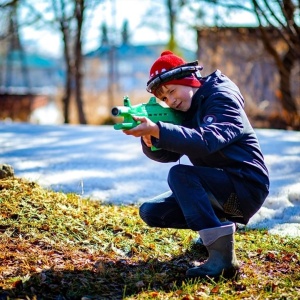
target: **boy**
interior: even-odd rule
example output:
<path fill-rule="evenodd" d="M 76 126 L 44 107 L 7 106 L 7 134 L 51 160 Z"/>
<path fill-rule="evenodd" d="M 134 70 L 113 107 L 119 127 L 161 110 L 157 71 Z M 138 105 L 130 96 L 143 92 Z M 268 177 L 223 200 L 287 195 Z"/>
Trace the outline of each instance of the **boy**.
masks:
<path fill-rule="evenodd" d="M 182 58 L 175 55 L 170 51 L 164 51 L 151 67 L 147 90 L 166 103 L 169 107 L 183 112 L 184 119 L 181 125 L 177 125 L 160 122 L 154 123 L 147 118 L 135 118 L 142 123 L 131 130 L 124 130 L 125 134 L 141 138 L 143 152 L 149 158 L 162 163 L 178 161 L 185 154 L 190 160 L 192 165 L 177 164 L 171 168 L 168 175 L 168 183 L 171 191 L 168 195 L 164 194 L 140 205 L 140 216 L 149 226 L 188 229 L 198 231 L 209 254 L 208 260 L 200 266 L 189 269 L 186 274 L 188 278 L 200 278 L 211 277 L 216 278 L 221 275 L 228 278 L 235 276 L 239 268 L 239 264 L 236 258 L 234 243 L 235 221 L 246 225 L 249 220 L 261 207 L 269 192 L 269 181 L 268 174 L 256 135 L 244 111 L 244 100 L 237 86 L 218 70 L 203 79 L 198 72 L 201 68 L 195 63 L 187 64 Z M 151 151 L 151 144 L 162 150 Z"/>

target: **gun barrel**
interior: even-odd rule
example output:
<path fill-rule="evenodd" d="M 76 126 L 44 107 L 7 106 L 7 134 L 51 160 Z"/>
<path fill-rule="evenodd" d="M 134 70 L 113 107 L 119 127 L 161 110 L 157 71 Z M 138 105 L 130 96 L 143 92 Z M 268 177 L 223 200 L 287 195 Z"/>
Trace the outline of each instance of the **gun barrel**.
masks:
<path fill-rule="evenodd" d="M 113 116 L 118 116 L 121 112 L 121 110 L 117 107 L 113 107 L 111 112 Z"/>
<path fill-rule="evenodd" d="M 113 107 L 111 112 L 113 116 L 122 116 L 122 114 L 125 114 L 129 112 L 130 108 L 129 108 L 125 106 L 115 106 L 117 107 Z"/>

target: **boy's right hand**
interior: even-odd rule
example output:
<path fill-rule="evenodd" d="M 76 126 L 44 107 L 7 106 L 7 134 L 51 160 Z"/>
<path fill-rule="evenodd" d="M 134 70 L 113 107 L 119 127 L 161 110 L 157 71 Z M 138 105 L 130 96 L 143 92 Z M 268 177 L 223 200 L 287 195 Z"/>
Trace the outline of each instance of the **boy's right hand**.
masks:
<path fill-rule="evenodd" d="M 141 137 L 145 136 L 147 137 L 152 136 L 158 139 L 159 139 L 159 129 L 158 125 L 153 122 L 149 119 L 145 117 L 138 117 L 134 116 L 133 119 L 138 122 L 140 122 L 140 124 L 133 128 L 124 130 L 122 131 L 127 135 L 131 135 L 137 137 Z M 146 138 L 147 142 L 149 143 L 149 138 Z"/>

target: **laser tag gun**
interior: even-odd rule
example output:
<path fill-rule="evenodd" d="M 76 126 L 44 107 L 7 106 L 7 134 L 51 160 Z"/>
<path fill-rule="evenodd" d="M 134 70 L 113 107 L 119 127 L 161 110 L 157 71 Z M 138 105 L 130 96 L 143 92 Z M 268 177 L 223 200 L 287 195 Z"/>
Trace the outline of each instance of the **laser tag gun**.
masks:
<path fill-rule="evenodd" d="M 146 117 L 150 119 L 154 123 L 161 121 L 166 123 L 170 123 L 179 125 L 182 121 L 182 112 L 173 109 L 169 107 L 165 107 L 160 104 L 156 102 L 156 97 L 151 97 L 148 103 L 144 103 L 131 106 L 130 99 L 126 96 L 124 99 L 124 106 L 117 106 L 112 108 L 112 115 L 116 117 L 122 117 L 124 118 L 122 123 L 118 123 L 114 125 L 114 130 L 125 130 L 133 128 L 140 124 L 140 122 L 133 119 L 134 116 L 139 117 Z M 159 150 L 152 146 L 151 150 Z"/>
<path fill-rule="evenodd" d="M 114 125 L 114 129 L 118 130 L 121 129 L 130 129 L 135 127 L 141 123 L 136 121 L 133 118 L 133 116 L 140 117 L 148 117 L 151 121 L 155 123 L 159 121 L 175 124 L 181 124 L 182 120 L 182 113 L 173 109 L 169 107 L 165 107 L 160 104 L 156 102 L 156 97 L 151 97 L 148 103 L 144 103 L 132 106 L 129 98 L 126 96 L 124 99 L 124 106 L 117 106 L 112 108 L 112 115 L 116 117 L 123 117 L 124 119 L 122 123 L 118 123 Z"/>

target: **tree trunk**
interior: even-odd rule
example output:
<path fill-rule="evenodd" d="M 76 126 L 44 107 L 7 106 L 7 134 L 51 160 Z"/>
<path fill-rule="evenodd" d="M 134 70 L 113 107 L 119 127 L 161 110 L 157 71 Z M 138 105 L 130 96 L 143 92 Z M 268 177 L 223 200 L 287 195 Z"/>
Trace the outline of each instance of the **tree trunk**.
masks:
<path fill-rule="evenodd" d="M 67 72 L 66 76 L 64 94 L 62 101 L 63 103 L 63 107 L 64 123 L 67 124 L 70 122 L 69 110 L 70 106 L 71 93 L 72 89 L 71 90 L 72 78 L 72 72 L 71 59 L 69 53 L 68 34 L 64 28 L 62 31 L 63 32 L 64 50 L 64 54 Z"/>
<path fill-rule="evenodd" d="M 168 49 L 174 52 L 176 51 L 177 45 L 176 47 L 175 34 L 175 26 L 176 16 L 175 5 L 173 2 L 173 0 L 167 0 L 168 17 L 169 23 L 169 30 L 170 36 L 168 44 Z"/>
<path fill-rule="evenodd" d="M 65 4 L 64 0 L 56 1 L 52 0 L 52 5 L 54 12 L 55 18 L 58 22 L 62 34 L 63 44 L 64 49 L 63 52 L 64 60 L 66 67 L 66 76 L 65 83 L 64 94 L 62 98 L 63 109 L 64 123 L 67 124 L 70 122 L 69 109 L 70 111 L 70 104 L 72 88 L 72 63 L 70 53 L 70 31 L 69 22 L 66 17 Z"/>
<path fill-rule="evenodd" d="M 75 11 L 77 23 L 77 32 L 75 44 L 75 96 L 77 107 L 79 123 L 82 124 L 87 124 L 87 123 L 83 107 L 82 90 L 82 75 L 81 71 L 82 67 L 82 43 L 81 36 L 83 19 L 84 9 L 84 0 L 77 0 L 75 6 Z"/>
<path fill-rule="evenodd" d="M 278 7 L 281 8 L 281 12 L 285 19 L 286 25 L 283 22 L 281 27 L 275 27 L 259 5 L 258 0 L 252 0 L 256 16 L 259 23 L 259 27 L 262 35 L 262 41 L 266 49 L 272 57 L 273 57 L 278 70 L 280 78 L 280 89 L 279 100 L 282 108 L 282 112 L 281 116 L 287 126 L 291 127 L 294 129 L 299 129 L 300 125 L 300 117 L 297 108 L 296 101 L 291 92 L 291 73 L 294 66 L 299 57 L 299 28 L 294 20 L 295 7 L 290 0 L 284 0 L 281 6 L 281 1 L 277 1 Z M 268 35 L 266 30 L 262 24 L 262 20 L 265 20 L 275 32 L 276 31 L 285 43 L 288 51 L 283 55 L 278 51 L 272 42 L 272 36 Z M 276 16 L 269 6 L 267 1 L 265 0 L 266 7 L 272 12 L 272 16 L 276 18 Z"/>
<path fill-rule="evenodd" d="M 63 109 L 64 123 L 66 124 L 70 123 L 69 110 L 70 106 L 71 92 L 71 80 L 72 76 L 71 71 L 69 66 L 67 69 L 67 72 L 65 84 L 64 95 L 62 100 L 63 104 Z"/>
<path fill-rule="evenodd" d="M 279 97 L 280 102 L 283 109 L 283 116 L 288 125 L 292 126 L 294 129 L 299 128 L 300 124 L 300 117 L 297 110 L 297 106 L 291 92 L 291 81 L 292 83 L 291 73 L 294 65 L 296 61 L 296 57 L 294 55 L 292 51 L 288 51 L 285 55 L 282 60 L 281 68 L 279 68 L 280 82 L 280 89 L 281 93 Z"/>

